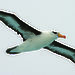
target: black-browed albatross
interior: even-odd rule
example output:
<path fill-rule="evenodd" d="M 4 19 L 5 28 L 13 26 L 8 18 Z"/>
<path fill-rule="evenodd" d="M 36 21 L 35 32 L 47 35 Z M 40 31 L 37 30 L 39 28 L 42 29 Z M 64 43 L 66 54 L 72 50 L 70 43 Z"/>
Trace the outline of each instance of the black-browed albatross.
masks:
<path fill-rule="evenodd" d="M 55 40 L 60 37 L 62 38 L 66 38 L 66 36 L 59 33 L 60 32 L 48 31 L 42 31 L 42 32 L 35 29 L 30 26 L 22 21 L 16 16 L 13 14 L 2 11 L 0 11 L 0 20 L 3 22 L 9 27 L 15 31 L 22 36 L 24 42 L 20 45 L 12 48 L 7 49 L 6 52 L 9 54 L 17 54 L 23 52 L 31 51 L 36 50 L 42 48 L 48 49 L 49 50 L 53 52 L 63 56 L 69 59 L 74 62 L 75 62 L 75 49 L 71 48 L 60 43 L 56 41 Z"/>

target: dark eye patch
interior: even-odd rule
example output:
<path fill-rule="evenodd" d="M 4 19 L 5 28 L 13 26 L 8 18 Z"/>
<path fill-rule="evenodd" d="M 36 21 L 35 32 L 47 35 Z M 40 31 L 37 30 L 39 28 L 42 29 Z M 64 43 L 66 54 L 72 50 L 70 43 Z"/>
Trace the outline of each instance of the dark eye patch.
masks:
<path fill-rule="evenodd" d="M 51 31 L 55 34 L 57 34 L 57 32 Z"/>

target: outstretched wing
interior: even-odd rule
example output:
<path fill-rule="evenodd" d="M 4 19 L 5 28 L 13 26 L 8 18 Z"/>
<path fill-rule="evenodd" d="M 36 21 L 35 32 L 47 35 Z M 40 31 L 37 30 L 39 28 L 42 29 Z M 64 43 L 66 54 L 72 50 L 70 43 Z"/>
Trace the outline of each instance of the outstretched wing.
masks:
<path fill-rule="evenodd" d="M 35 29 L 31 27 L 27 24 L 22 21 L 17 17 L 13 14 L 1 11 L 0 12 L 0 20 L 3 22 L 9 27 L 15 31 L 23 37 L 23 40 L 25 40 L 32 36 L 33 35 L 38 35 L 42 32 L 35 30 Z"/>
<path fill-rule="evenodd" d="M 44 48 L 49 50 L 53 52 L 63 56 L 69 59 L 75 63 L 75 49 L 69 47 L 62 44 L 58 42 L 54 41 L 53 43 L 48 46 L 44 47 Z"/>

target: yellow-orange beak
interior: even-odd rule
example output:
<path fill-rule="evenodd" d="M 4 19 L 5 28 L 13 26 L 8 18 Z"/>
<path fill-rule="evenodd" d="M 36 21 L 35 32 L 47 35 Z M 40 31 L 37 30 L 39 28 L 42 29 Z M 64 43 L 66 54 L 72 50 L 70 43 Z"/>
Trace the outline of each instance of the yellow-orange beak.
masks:
<path fill-rule="evenodd" d="M 58 37 L 62 38 L 66 38 L 66 36 L 59 33 L 58 32 Z"/>

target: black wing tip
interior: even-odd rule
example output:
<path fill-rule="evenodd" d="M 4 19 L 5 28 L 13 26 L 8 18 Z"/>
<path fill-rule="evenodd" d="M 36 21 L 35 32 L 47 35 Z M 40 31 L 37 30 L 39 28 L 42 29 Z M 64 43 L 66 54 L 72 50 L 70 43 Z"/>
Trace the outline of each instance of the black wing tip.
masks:
<path fill-rule="evenodd" d="M 0 10 L 0 13 L 4 13 L 4 11 L 2 10 Z"/>
<path fill-rule="evenodd" d="M 10 51 L 18 46 L 11 48 L 10 48 L 6 50 L 6 53 L 9 54 L 19 54 L 21 52 L 12 52 Z"/>
<path fill-rule="evenodd" d="M 0 14 L 5 16 L 10 15 L 11 16 L 15 16 L 15 14 L 8 11 L 1 11 L 0 9 Z"/>
<path fill-rule="evenodd" d="M 3 11 L 0 10 L 0 14 L 9 14 L 7 12 Z"/>
<path fill-rule="evenodd" d="M 9 54 L 19 54 L 19 52 L 9 52 L 12 50 L 6 50 L 6 53 Z"/>

